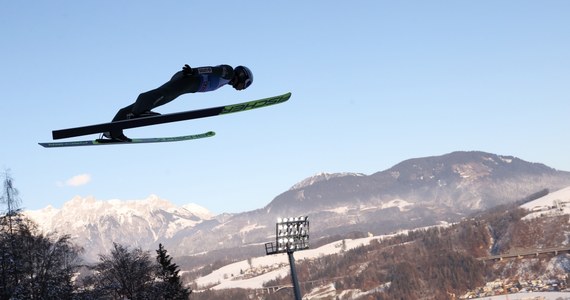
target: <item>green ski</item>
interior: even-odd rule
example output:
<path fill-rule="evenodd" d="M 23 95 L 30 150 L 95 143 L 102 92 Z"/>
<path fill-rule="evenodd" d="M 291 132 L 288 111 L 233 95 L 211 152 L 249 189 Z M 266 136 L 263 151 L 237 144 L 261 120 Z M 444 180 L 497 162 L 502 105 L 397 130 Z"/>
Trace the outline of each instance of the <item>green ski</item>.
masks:
<path fill-rule="evenodd" d="M 144 138 L 133 138 L 131 142 L 127 142 L 105 139 L 88 140 L 78 141 L 60 142 L 56 142 L 38 143 L 42 146 L 48 148 L 70 147 L 81 146 L 92 146 L 113 145 L 134 144 L 153 143 L 176 142 L 183 141 L 192 140 L 210 137 L 214 136 L 216 132 L 211 131 L 199 134 L 180 136 L 170 137 Z"/>

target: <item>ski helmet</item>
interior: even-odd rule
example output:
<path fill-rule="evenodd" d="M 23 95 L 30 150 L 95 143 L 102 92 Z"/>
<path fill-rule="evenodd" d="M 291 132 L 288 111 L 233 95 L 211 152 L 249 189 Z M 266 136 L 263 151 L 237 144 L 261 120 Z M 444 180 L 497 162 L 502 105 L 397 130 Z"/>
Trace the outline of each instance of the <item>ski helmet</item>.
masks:
<path fill-rule="evenodd" d="M 252 84 L 253 80 L 253 75 L 250 69 L 244 66 L 237 66 L 234 70 L 235 74 L 237 74 L 237 81 L 234 86 L 238 85 L 243 84 L 243 89 L 247 88 Z"/>

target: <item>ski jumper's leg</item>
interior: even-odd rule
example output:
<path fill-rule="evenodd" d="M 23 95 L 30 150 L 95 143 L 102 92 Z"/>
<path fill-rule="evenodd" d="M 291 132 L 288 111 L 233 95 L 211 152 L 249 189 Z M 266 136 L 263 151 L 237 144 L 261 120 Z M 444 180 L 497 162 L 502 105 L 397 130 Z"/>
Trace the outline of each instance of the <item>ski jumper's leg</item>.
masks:
<path fill-rule="evenodd" d="M 160 86 L 159 88 L 149 91 L 142 93 L 138 96 L 136 101 L 132 107 L 132 112 L 136 117 L 142 113 L 150 110 L 161 105 L 160 101 L 165 98 L 165 91 Z"/>
<path fill-rule="evenodd" d="M 163 105 L 168 103 L 175 99 L 179 96 L 186 93 L 192 93 L 198 90 L 201 81 L 200 77 L 190 76 L 184 76 L 181 71 L 174 74 L 174 76 L 167 82 L 158 88 L 139 94 L 139 95 L 134 103 L 119 110 L 112 121 L 124 120 L 127 119 L 127 115 L 131 113 L 136 116 L 142 113 Z"/>
<path fill-rule="evenodd" d="M 112 120 L 112 122 L 123 120 L 127 119 L 129 114 L 132 114 L 136 116 L 157 106 L 158 105 L 154 105 L 157 100 L 163 98 L 163 93 L 160 88 L 156 89 L 139 94 L 139 95 L 134 103 L 123 108 L 119 110 L 115 116 Z"/>
<path fill-rule="evenodd" d="M 182 71 L 173 74 L 175 75 L 167 82 L 158 88 L 144 93 L 140 94 L 135 103 L 132 109 L 133 115 L 138 115 L 146 111 L 150 110 L 168 103 L 185 93 L 194 92 L 198 87 L 200 82 L 200 78 L 189 76 L 184 76 Z"/>
<path fill-rule="evenodd" d="M 125 107 L 119 110 L 116 114 L 112 121 L 113 122 L 121 120 L 126 120 L 128 114 L 132 113 L 132 109 L 134 105 L 135 104 L 131 104 L 131 105 Z"/>

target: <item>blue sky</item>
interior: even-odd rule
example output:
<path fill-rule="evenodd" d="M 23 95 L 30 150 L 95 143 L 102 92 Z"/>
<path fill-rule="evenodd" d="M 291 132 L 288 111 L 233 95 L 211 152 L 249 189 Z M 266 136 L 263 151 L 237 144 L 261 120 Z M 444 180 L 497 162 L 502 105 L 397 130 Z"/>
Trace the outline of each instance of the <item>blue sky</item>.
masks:
<path fill-rule="evenodd" d="M 153 193 L 176 204 L 197 203 L 216 213 L 248 211 L 262 207 L 296 183 L 318 172 L 357 172 L 369 174 L 386 169 L 408 158 L 439 155 L 459 150 L 477 150 L 516 157 L 570 172 L 569 114 L 570 110 L 570 1 L 320 1 L 84 1 L 48 1 L 3 1 L 0 5 L 0 79 L 2 83 L 3 108 L 0 123 L 3 139 L 0 149 L 0 167 L 10 170 L 25 209 L 39 209 L 50 205 L 60 207 L 75 196 L 128 200 L 143 199 Z M 51 141 L 51 130 L 107 122 L 118 109 L 133 102 L 138 94 L 163 84 L 186 63 L 194 67 L 220 64 L 245 65 L 253 70 L 256 82 L 247 90 L 238 92 L 228 86 L 211 93 L 185 95 L 155 111 L 166 113 L 235 103 L 290 92 L 294 95 L 288 103 L 259 110 L 219 117 L 126 130 L 129 137 L 175 136 L 215 130 L 215 138 L 180 143 L 58 149 L 44 149 L 36 143 Z M 93 135 L 76 139 L 97 138 Z"/>

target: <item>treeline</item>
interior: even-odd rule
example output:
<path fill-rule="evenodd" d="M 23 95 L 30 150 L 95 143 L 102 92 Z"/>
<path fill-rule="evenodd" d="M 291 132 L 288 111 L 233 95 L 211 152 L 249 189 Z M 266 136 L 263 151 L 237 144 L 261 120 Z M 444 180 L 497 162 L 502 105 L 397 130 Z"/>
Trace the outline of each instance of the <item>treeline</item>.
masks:
<path fill-rule="evenodd" d="M 69 235 L 59 236 L 55 233 L 48 235 L 39 231 L 36 224 L 23 215 L 18 208 L 19 203 L 18 192 L 13 186 L 11 177 L 5 174 L 2 196 L 0 200 L 8 208 L 6 213 L 0 216 L 0 300 L 17 299 L 65 299 L 80 300 L 103 299 L 188 299 L 191 291 L 183 286 L 179 274 L 180 269 L 173 261 L 161 244 L 154 260 L 149 253 L 138 248 L 132 249 L 115 243 L 109 255 L 100 255 L 98 264 L 84 266 L 79 258 L 82 250 L 71 242 Z"/>

